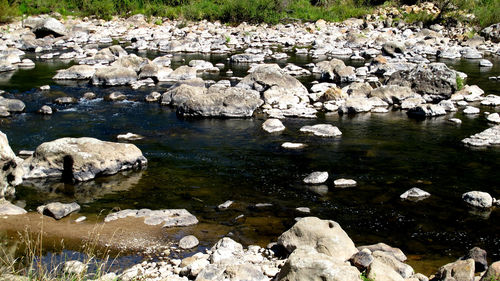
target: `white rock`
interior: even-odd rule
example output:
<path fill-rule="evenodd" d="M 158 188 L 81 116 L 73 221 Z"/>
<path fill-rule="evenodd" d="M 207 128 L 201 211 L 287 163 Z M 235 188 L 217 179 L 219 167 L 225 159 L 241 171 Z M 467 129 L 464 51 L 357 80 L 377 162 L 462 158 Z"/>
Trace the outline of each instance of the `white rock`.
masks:
<path fill-rule="evenodd" d="M 406 200 L 411 200 L 416 201 L 424 199 L 430 196 L 430 193 L 427 192 L 419 188 L 415 187 L 414 187 L 400 195 L 400 198 Z"/>
<path fill-rule="evenodd" d="M 500 123 L 500 117 L 499 113 L 493 113 L 489 115 L 488 115 L 486 119 L 490 122 L 498 124 Z"/>
<path fill-rule="evenodd" d="M 466 114 L 476 114 L 480 113 L 480 109 L 472 106 L 468 106 L 464 109 L 463 113 Z"/>
<path fill-rule="evenodd" d="M 342 135 L 341 131 L 336 127 L 330 124 L 316 124 L 318 125 L 308 126 L 304 126 L 299 130 L 302 132 L 308 133 L 312 133 L 316 136 L 325 137 L 333 137 Z"/>
<path fill-rule="evenodd" d="M 269 133 L 281 132 L 282 131 L 286 129 L 285 127 L 279 119 L 275 119 L 273 118 L 265 121 L 262 125 L 263 130 L 264 130 Z"/>
<path fill-rule="evenodd" d="M 356 184 L 358 183 L 354 180 L 350 179 L 345 179 L 341 178 L 334 181 L 334 185 L 337 187 L 350 187 L 358 185 Z"/>
<path fill-rule="evenodd" d="M 300 149 L 305 147 L 306 145 L 302 143 L 294 143 L 290 142 L 286 142 L 281 145 L 283 148 L 290 149 Z"/>
<path fill-rule="evenodd" d="M 318 171 L 310 174 L 305 178 L 303 180 L 304 183 L 311 184 L 320 184 L 326 182 L 328 178 L 328 172 L 324 172 Z"/>
<path fill-rule="evenodd" d="M 493 204 L 493 199 L 491 195 L 485 192 L 477 191 L 472 191 L 465 193 L 462 195 L 462 199 L 468 204 L 474 207 L 479 208 L 491 208 Z"/>

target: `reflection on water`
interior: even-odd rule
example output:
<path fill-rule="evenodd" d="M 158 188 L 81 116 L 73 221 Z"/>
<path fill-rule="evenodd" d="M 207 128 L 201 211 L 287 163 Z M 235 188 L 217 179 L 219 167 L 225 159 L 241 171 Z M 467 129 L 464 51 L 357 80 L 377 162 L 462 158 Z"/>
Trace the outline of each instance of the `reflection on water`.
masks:
<path fill-rule="evenodd" d="M 381 114 L 360 114 L 353 116 L 321 113 L 318 120 L 284 119 L 285 131 L 280 134 L 267 134 L 260 129 L 264 118 L 238 119 L 178 119 L 173 109 L 143 102 L 144 96 L 153 91 L 164 92 L 168 84 L 134 91 L 127 87 L 99 88 L 86 83 L 56 83 L 50 79 L 57 69 L 69 66 L 59 62 L 37 63 L 36 69 L 15 71 L 9 82 L 0 82 L 0 88 L 10 91 L 6 96 L 22 99 L 27 105 L 26 113 L 0 120 L 0 130 L 7 134 L 14 151 L 35 149 L 40 143 L 67 136 L 87 136 L 115 142 L 118 134 L 130 132 L 142 135 L 146 138 L 135 143 L 150 161 L 145 171 L 118 175 L 76 185 L 67 185 L 57 182 L 28 182 L 18 188 L 17 197 L 26 201 L 27 208 L 33 210 L 40 204 L 53 200 L 76 201 L 82 204 L 82 213 L 89 216 L 116 208 L 186 208 L 198 217 L 204 245 L 209 245 L 219 239 L 222 232 L 232 232 L 235 238 L 247 244 L 258 243 L 264 246 L 293 224 L 297 207 L 311 207 L 311 215 L 338 221 L 358 245 L 383 241 L 401 248 L 416 259 L 442 260 L 436 257 L 457 258 L 474 245 L 485 248 L 492 259 L 500 259 L 500 240 L 499 209 L 494 210 L 488 215 L 472 213 L 461 201 L 461 194 L 471 190 L 483 190 L 499 198 L 499 180 L 497 176 L 500 151 L 496 149 L 473 150 L 462 146 L 460 140 L 489 127 L 482 114 L 468 118 L 458 111 L 436 119 L 409 120 L 404 112 L 397 111 Z M 456 61 L 451 66 L 469 74 L 469 84 L 477 84 L 489 94 L 500 94 L 497 82 L 488 81 L 488 76 L 500 75 L 500 61 L 486 73 L 482 73 L 474 62 Z M 333 139 L 313 137 L 299 132 L 300 126 L 331 122 L 343 132 L 342 138 Z M 98 100 L 68 106 L 52 104 L 55 98 L 64 94 L 79 98 L 88 90 L 96 93 Z M 301 183 L 305 175 L 316 170 L 329 172 L 331 179 L 323 186 L 306 186 Z M 406 202 L 399 199 L 400 194 L 412 187 L 419 187 L 431 193 L 431 198 L 418 202 Z M 214 63 L 227 63 L 225 56 L 182 55 L 173 60 L 174 67 L 194 59 L 208 59 Z M 333 179 L 350 177 L 358 182 L 358 187 L 341 189 L 333 187 Z M 129 102 L 106 102 L 101 98 L 117 89 L 127 95 Z M 33 113 L 46 103 L 59 111 L 49 118 Z M 303 142 L 308 146 L 300 150 L 286 150 L 281 147 L 282 142 Z M 240 77 L 244 75 L 249 65 L 225 65 Z M 218 211 L 215 206 L 232 199 L 236 203 L 225 211 Z M 310 58 L 292 56 L 290 61 L 300 65 L 311 62 Z M 49 92 L 39 92 L 36 87 L 49 83 L 53 89 Z M 461 118 L 463 123 L 458 126 L 447 121 L 451 117 Z M 257 203 L 273 203 L 269 208 L 251 208 Z M 481 107 L 482 111 L 499 111 L 495 108 Z M 313 78 L 301 79 L 308 86 Z M 218 76 L 204 79 L 226 79 Z M 243 219 L 234 219 L 243 214 Z"/>

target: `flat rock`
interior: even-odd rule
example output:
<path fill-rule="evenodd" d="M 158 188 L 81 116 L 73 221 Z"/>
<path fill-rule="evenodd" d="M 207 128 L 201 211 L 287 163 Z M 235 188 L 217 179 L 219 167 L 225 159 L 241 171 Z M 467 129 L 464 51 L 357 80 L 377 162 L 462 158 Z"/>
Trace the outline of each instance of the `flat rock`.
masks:
<path fill-rule="evenodd" d="M 352 187 L 357 185 L 357 182 L 355 180 L 349 179 L 345 179 L 341 178 L 334 181 L 334 185 L 337 187 Z"/>
<path fill-rule="evenodd" d="M 54 75 L 53 79 L 58 80 L 88 80 L 92 78 L 96 71 L 94 67 L 86 65 L 73 65 L 67 69 L 61 70 L 59 70 L 55 76 Z"/>
<path fill-rule="evenodd" d="M 308 133 L 312 133 L 316 136 L 325 137 L 334 137 L 342 135 L 341 131 L 335 126 L 334 126 L 330 124 L 316 124 L 318 125 L 308 126 L 304 126 L 300 128 L 300 132 Z"/>
<path fill-rule="evenodd" d="M 482 132 L 479 133 L 471 136 L 471 137 L 463 139 L 462 142 L 463 143 L 470 146 L 476 146 L 478 147 L 483 146 L 487 146 L 500 145 L 500 124 L 495 126 L 487 129 Z"/>
<path fill-rule="evenodd" d="M 184 209 L 171 209 L 159 210 L 139 209 L 141 210 L 126 209 L 109 215 L 103 221 L 108 222 L 128 217 L 133 217 L 140 218 L 144 217 L 144 223 L 148 225 L 156 225 L 163 224 L 163 228 L 164 227 L 188 226 L 197 224 L 198 222 L 197 218 L 186 210 Z"/>
<path fill-rule="evenodd" d="M 0 199 L 0 214 L 1 216 L 8 215 L 21 215 L 27 213 L 26 210 L 11 203 L 10 202 L 3 199 Z"/>
<path fill-rule="evenodd" d="M 276 119 L 272 118 L 274 119 L 269 119 L 265 121 L 262 125 L 263 130 L 264 130 L 269 133 L 281 132 L 282 131 L 286 129 L 285 127 L 279 119 Z"/>
<path fill-rule="evenodd" d="M 80 210 L 80 206 L 75 202 L 67 204 L 62 203 L 58 202 L 53 202 L 55 203 L 51 203 L 37 207 L 37 211 L 41 214 L 45 215 L 50 216 L 58 220 L 65 217 L 74 212 L 76 212 Z"/>
<path fill-rule="evenodd" d="M 464 114 L 478 114 L 480 113 L 480 109 L 472 106 L 467 106 L 463 111 Z"/>
<path fill-rule="evenodd" d="M 328 172 L 316 171 L 318 172 L 313 172 L 303 179 L 303 182 L 307 184 L 320 184 L 326 182 L 326 181 L 328 178 L 329 177 Z"/>
<path fill-rule="evenodd" d="M 415 201 L 419 201 L 424 199 L 430 196 L 431 194 L 419 188 L 415 187 L 414 187 L 401 194 L 400 197 L 401 199 L 406 200 Z"/>
<path fill-rule="evenodd" d="M 130 141 L 143 139 L 144 137 L 140 135 L 129 132 L 125 134 L 121 134 L 117 136 L 117 139 L 120 140 L 125 140 Z"/>
<path fill-rule="evenodd" d="M 488 115 L 486 119 L 487 119 L 487 121 L 492 123 L 499 124 L 500 124 L 500 117 L 499 113 L 493 113 L 489 115 Z"/>
<path fill-rule="evenodd" d="M 281 145 L 283 148 L 290 149 L 300 149 L 305 147 L 306 145 L 302 143 L 294 143 L 290 142 L 286 142 Z"/>
<path fill-rule="evenodd" d="M 367 249 L 371 251 L 372 252 L 378 251 L 382 251 L 391 254 L 401 262 L 402 262 L 406 261 L 407 257 L 406 256 L 399 248 L 395 248 L 388 245 L 384 243 L 378 243 L 376 244 L 360 246 L 359 245 L 358 250 L 363 251 L 361 250 Z"/>

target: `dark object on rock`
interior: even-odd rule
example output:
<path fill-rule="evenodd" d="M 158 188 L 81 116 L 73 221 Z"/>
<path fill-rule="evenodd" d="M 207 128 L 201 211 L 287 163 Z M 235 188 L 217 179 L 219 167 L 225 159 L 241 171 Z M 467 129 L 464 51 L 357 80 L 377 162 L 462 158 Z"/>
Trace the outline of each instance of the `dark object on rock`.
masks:
<path fill-rule="evenodd" d="M 373 262 L 374 258 L 373 257 L 368 249 L 363 249 L 365 250 L 360 251 L 352 256 L 349 261 L 351 262 L 351 264 L 358 268 L 361 272 L 367 269 L 369 265 Z"/>

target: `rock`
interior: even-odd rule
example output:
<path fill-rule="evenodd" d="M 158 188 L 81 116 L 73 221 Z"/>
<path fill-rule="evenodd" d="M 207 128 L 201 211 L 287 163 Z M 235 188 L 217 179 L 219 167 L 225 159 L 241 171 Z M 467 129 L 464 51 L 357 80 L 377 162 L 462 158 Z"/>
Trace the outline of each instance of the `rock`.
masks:
<path fill-rule="evenodd" d="M 481 59 L 479 62 L 479 66 L 482 67 L 492 67 L 493 65 L 493 63 L 488 60 L 484 59 Z"/>
<path fill-rule="evenodd" d="M 177 113 L 184 116 L 213 117 L 251 117 L 256 109 L 263 103 L 258 92 L 252 90 L 248 90 L 240 88 L 215 86 L 210 87 L 205 94 L 205 90 L 184 85 L 182 89 L 187 91 L 184 102 L 179 103 Z M 176 96 L 171 96 L 174 101 L 179 98 L 177 95 L 184 95 L 185 91 L 180 93 L 182 85 L 177 92 Z"/>
<path fill-rule="evenodd" d="M 199 273 L 196 278 L 195 281 L 207 281 L 224 280 L 224 275 L 225 267 L 220 265 L 208 264 L 210 265 L 205 266 Z"/>
<path fill-rule="evenodd" d="M 312 247 L 318 252 L 332 257 L 343 262 L 351 258 L 358 251 L 355 247 L 354 244 L 338 223 L 330 220 L 324 220 L 314 217 L 306 217 L 301 219 L 291 228 L 282 234 L 278 239 L 278 244 L 282 246 L 290 253 L 299 248 L 304 247 Z"/>
<path fill-rule="evenodd" d="M 450 100 L 443 100 L 439 102 L 438 105 L 445 109 L 445 111 L 449 112 L 453 112 L 457 111 L 456 107 L 455 107 L 453 102 Z"/>
<path fill-rule="evenodd" d="M 52 115 L 53 113 L 53 111 L 51 107 L 46 105 L 45 105 L 41 107 L 37 112 L 43 115 Z"/>
<path fill-rule="evenodd" d="M 75 223 L 79 223 L 84 221 L 88 218 L 85 216 L 82 216 L 78 217 L 75 221 Z"/>
<path fill-rule="evenodd" d="M 9 144 L 7 137 L 4 133 L 0 132 L 0 164 L 2 168 L 0 171 L 0 200 L 7 196 L 12 196 L 15 192 L 14 186 L 22 183 L 22 168 L 21 170 L 20 165 L 23 159 L 16 157 Z"/>
<path fill-rule="evenodd" d="M 467 102 L 471 102 L 483 100 L 481 96 L 484 94 L 484 90 L 480 89 L 477 85 L 471 85 L 473 86 L 466 85 L 463 89 L 457 92 L 457 94 L 461 94 Z"/>
<path fill-rule="evenodd" d="M 453 93 L 457 90 L 457 85 L 456 80 L 457 75 L 455 71 L 450 69 L 443 63 L 431 63 L 429 64 L 419 64 L 409 70 L 398 71 L 392 74 L 387 82 L 387 85 L 396 85 L 410 87 L 415 92 L 421 95 L 428 95 L 433 99 L 438 101 L 450 98 Z"/>
<path fill-rule="evenodd" d="M 92 138 L 62 138 L 54 141 L 44 143 L 37 147 L 33 156 L 25 160 L 23 164 L 24 174 L 25 179 L 33 178 L 56 177 L 61 177 L 66 180 L 86 181 L 92 179 L 98 175 L 111 175 L 123 170 L 144 166 L 146 165 L 147 161 L 140 150 L 134 145 L 130 144 L 107 142 Z"/>
<path fill-rule="evenodd" d="M 21 100 L 15 99 L 4 98 L 3 96 L 0 96 L 0 106 L 3 106 L 9 112 L 23 112 L 26 106 L 25 105 Z"/>
<path fill-rule="evenodd" d="M 486 251 L 478 247 L 473 247 L 475 248 L 470 249 L 468 253 L 463 257 L 461 258 L 462 260 L 473 259 L 475 263 L 475 272 L 483 272 L 487 270 L 488 266 L 487 258 L 487 254 Z"/>
<path fill-rule="evenodd" d="M 496 43 L 500 42 L 500 23 L 495 23 L 497 24 L 493 24 L 485 28 L 481 31 L 481 35 L 485 37 L 486 39 L 491 40 L 491 41 Z"/>
<path fill-rule="evenodd" d="M 126 53 L 122 55 L 119 55 L 117 59 L 110 65 L 111 67 L 122 68 L 127 68 L 137 73 L 141 71 L 141 68 L 148 64 L 148 60 L 146 59 L 133 54 L 127 55 Z M 113 56 L 117 56 L 115 55 L 113 54 Z"/>
<path fill-rule="evenodd" d="M 382 47 L 383 52 L 387 55 L 395 57 L 397 53 L 398 54 L 402 54 L 405 52 L 405 48 L 404 45 L 396 43 L 397 42 L 386 42 L 388 43 L 384 43 Z"/>
<path fill-rule="evenodd" d="M 392 268 L 391 267 L 380 260 L 379 259 L 375 259 L 370 265 L 367 271 L 367 277 L 372 280 L 396 281 L 404 281 L 404 278 Z"/>
<path fill-rule="evenodd" d="M 37 211 L 41 214 L 45 215 L 50 216 L 58 220 L 65 217 L 74 212 L 76 212 L 80 210 L 80 206 L 75 202 L 69 204 L 65 204 L 58 202 L 53 202 L 55 203 L 50 203 L 46 205 L 38 206 Z"/>
<path fill-rule="evenodd" d="M 0 276 L 0 281 L 31 281 L 30 277 L 20 276 L 19 275 L 7 274 L 6 273 L 1 275 Z"/>
<path fill-rule="evenodd" d="M 106 222 L 110 222 L 115 220 L 124 218 L 129 217 L 144 218 L 144 223 L 148 225 L 154 225 L 163 224 L 163 227 L 172 227 L 189 226 L 197 224 L 198 222 L 197 218 L 186 210 L 184 209 L 176 209 L 154 210 L 145 209 L 137 210 L 126 209 L 121 211 L 110 214 L 103 220 Z"/>
<path fill-rule="evenodd" d="M 152 92 L 152 93 L 146 96 L 145 99 L 146 102 L 158 102 L 160 100 L 161 96 L 162 95 L 158 92 Z"/>
<path fill-rule="evenodd" d="M 404 200 L 415 201 L 419 201 L 424 199 L 430 196 L 430 193 L 427 192 L 419 188 L 415 187 L 413 187 L 402 194 L 401 193 L 400 198 Z"/>
<path fill-rule="evenodd" d="M 303 182 L 307 184 L 320 184 L 326 182 L 326 181 L 328 178 L 328 172 L 321 172 L 317 171 L 319 172 L 313 172 L 303 179 Z"/>
<path fill-rule="evenodd" d="M 96 98 L 96 94 L 91 92 L 88 92 L 84 93 L 84 94 L 82 98 L 88 100 L 92 100 Z"/>
<path fill-rule="evenodd" d="M 235 241 L 228 237 L 224 237 L 215 244 L 211 249 L 210 262 L 213 263 L 231 263 L 235 259 L 241 258 L 243 254 L 243 246 Z"/>
<path fill-rule="evenodd" d="M 500 124 L 500 117 L 499 113 L 493 113 L 489 115 L 488 115 L 486 119 L 488 120 L 488 122 L 499 124 Z"/>
<path fill-rule="evenodd" d="M 411 277 L 414 273 L 414 271 L 412 267 L 400 261 L 395 257 L 391 254 L 386 252 L 380 251 L 374 251 L 372 254 L 374 258 L 374 261 L 379 261 L 390 267 L 393 270 L 398 273 L 401 277 L 406 278 L 407 278 Z"/>
<path fill-rule="evenodd" d="M 240 264 L 236 265 L 230 265 L 226 267 L 225 274 L 229 279 L 227 280 L 236 281 L 245 281 L 249 280 L 256 281 L 265 281 L 269 280 L 258 266 L 251 264 Z"/>
<path fill-rule="evenodd" d="M 308 214 L 311 213 L 310 208 L 306 207 L 297 207 L 295 210 L 299 212 L 304 214 Z"/>
<path fill-rule="evenodd" d="M 122 101 L 127 99 L 126 95 L 120 92 L 113 92 L 104 98 L 106 99 L 104 100 L 111 101 Z"/>
<path fill-rule="evenodd" d="M 433 117 L 443 115 L 447 114 L 446 113 L 445 109 L 439 105 L 433 104 L 424 104 L 426 105 L 422 105 L 409 109 L 406 114 L 410 117 L 422 118 L 429 117 Z"/>
<path fill-rule="evenodd" d="M 337 187 L 352 187 L 357 185 L 357 182 L 355 180 L 349 179 L 345 179 L 341 178 L 334 181 L 334 185 Z"/>
<path fill-rule="evenodd" d="M 264 55 L 258 54 L 251 54 L 245 53 L 243 54 L 236 54 L 231 56 L 231 61 L 237 63 L 258 63 L 263 62 L 265 58 Z"/>
<path fill-rule="evenodd" d="M 370 92 L 369 97 L 378 97 L 389 104 L 400 104 L 404 100 L 415 95 L 415 94 L 410 87 L 406 87 L 395 85 L 388 85 L 386 86 L 382 86 L 378 88 L 374 89 Z"/>
<path fill-rule="evenodd" d="M 39 22 L 33 29 L 33 31 L 37 37 L 37 38 L 41 38 L 46 36 L 49 35 L 53 35 L 56 37 L 62 36 L 66 35 L 66 29 L 64 25 L 56 19 L 49 17 Z"/>
<path fill-rule="evenodd" d="M 344 113 L 354 113 L 369 112 L 373 107 L 372 103 L 369 99 L 365 98 L 357 97 L 351 97 L 346 100 L 344 105 L 343 106 L 339 108 L 339 112 Z"/>
<path fill-rule="evenodd" d="M 199 242 L 197 238 L 195 236 L 191 235 L 190 235 L 182 238 L 179 242 L 179 247 L 182 249 L 191 249 L 197 246 L 198 246 Z"/>
<path fill-rule="evenodd" d="M 197 69 L 193 67 L 185 66 L 185 65 L 179 67 L 169 74 L 167 78 L 163 81 L 175 81 L 184 80 L 195 79 L 196 77 Z"/>
<path fill-rule="evenodd" d="M 361 246 L 358 247 L 358 250 L 363 251 L 361 250 L 367 249 L 371 251 L 371 252 L 380 251 L 388 253 L 392 255 L 396 258 L 401 262 L 402 262 L 406 261 L 407 257 L 405 255 L 399 248 L 395 248 L 388 245 L 384 243 L 379 243 L 377 244 Z"/>
<path fill-rule="evenodd" d="M 54 75 L 53 79 L 58 80 L 88 80 L 92 78 L 96 72 L 96 70 L 94 67 L 86 65 L 73 65 L 67 69 L 59 70 L 55 76 Z"/>
<path fill-rule="evenodd" d="M 480 280 L 481 281 L 487 281 L 496 280 L 500 280 L 500 261 L 495 261 L 497 262 L 492 263 L 489 267 L 485 274 L 484 274 Z"/>
<path fill-rule="evenodd" d="M 293 251 L 282 268 L 277 278 L 280 281 L 300 281 L 304 280 L 319 281 L 323 280 L 336 281 L 359 281 L 361 274 L 355 267 L 344 264 L 342 261 L 325 254 L 319 253 L 313 248 L 306 246 L 304 246 Z"/>
<path fill-rule="evenodd" d="M 87 265 L 79 261 L 75 260 L 70 260 L 72 261 L 67 261 L 64 263 L 63 272 L 70 275 L 83 275 L 87 271 L 88 267 Z"/>
<path fill-rule="evenodd" d="M 425 99 L 420 96 L 416 96 L 418 97 L 414 97 L 408 98 L 402 101 L 401 105 L 401 109 L 406 110 L 414 108 L 422 104 L 424 104 L 426 103 Z"/>
<path fill-rule="evenodd" d="M 499 106 L 500 104 L 500 96 L 494 95 L 488 95 L 481 101 L 481 105 L 490 106 Z"/>
<path fill-rule="evenodd" d="M 78 103 L 78 100 L 76 98 L 67 96 L 65 97 L 60 97 L 55 99 L 54 102 L 54 103 L 62 105 L 69 104 L 74 104 Z"/>
<path fill-rule="evenodd" d="M 351 264 L 358 268 L 361 271 L 365 271 L 373 261 L 374 259 L 371 253 L 372 252 L 367 249 L 362 250 L 364 251 L 360 251 L 353 255 L 349 260 Z"/>
<path fill-rule="evenodd" d="M 123 134 L 121 134 L 117 136 L 117 139 L 120 140 L 132 141 L 137 140 L 143 139 L 144 137 L 140 135 L 128 132 L 129 133 Z"/>
<path fill-rule="evenodd" d="M 22 208 L 17 206 L 2 198 L 0 198 L 0 216 L 19 215 L 20 215 L 28 213 Z"/>
<path fill-rule="evenodd" d="M 462 122 L 463 121 L 457 118 L 451 118 L 447 121 L 449 121 L 456 124 L 461 124 Z"/>
<path fill-rule="evenodd" d="M 325 137 L 334 137 L 342 135 L 341 131 L 336 127 L 330 124 L 316 124 L 318 125 L 308 126 L 304 126 L 300 128 L 300 132 L 308 133 L 312 133 L 316 136 Z"/>
<path fill-rule="evenodd" d="M 220 210 L 226 209 L 230 207 L 228 206 L 231 206 L 234 202 L 230 200 L 228 200 L 223 203 L 217 206 L 219 207 L 216 207 Z"/>
<path fill-rule="evenodd" d="M 137 75 L 135 71 L 129 68 L 123 67 L 116 67 L 110 66 L 106 67 L 98 68 L 92 78 L 92 83 L 95 85 L 101 85 L 110 86 L 125 85 L 130 84 L 137 81 Z"/>
<path fill-rule="evenodd" d="M 480 133 L 471 136 L 471 137 L 463 139 L 462 142 L 463 143 L 470 146 L 485 146 L 500 145 L 500 124 L 495 126 L 487 129 Z"/>
<path fill-rule="evenodd" d="M 440 281 L 470 281 L 474 280 L 474 271 L 475 273 L 474 261 L 472 258 L 467 260 L 461 260 L 451 263 L 445 265 L 441 267 L 435 275 L 435 280 Z"/>
<path fill-rule="evenodd" d="M 20 62 L 22 63 L 17 64 L 18 67 L 23 68 L 30 68 L 35 67 L 35 63 L 30 59 L 24 59 Z"/>
<path fill-rule="evenodd" d="M 262 125 L 263 130 L 264 130 L 269 133 L 280 132 L 286 129 L 285 127 L 279 119 L 267 119 Z"/>
<path fill-rule="evenodd" d="M 302 143 L 296 143 L 286 142 L 281 145 L 283 148 L 290 149 L 300 149 L 305 147 L 306 145 Z"/>
<path fill-rule="evenodd" d="M 490 194 L 486 193 L 487 192 L 475 191 L 472 191 L 465 193 L 462 195 L 462 199 L 468 204 L 471 206 L 478 208 L 491 208 L 493 204 L 493 199 Z"/>
<path fill-rule="evenodd" d="M 463 111 L 464 114 L 479 114 L 480 112 L 479 108 L 478 108 L 471 106 L 467 106 Z"/>

